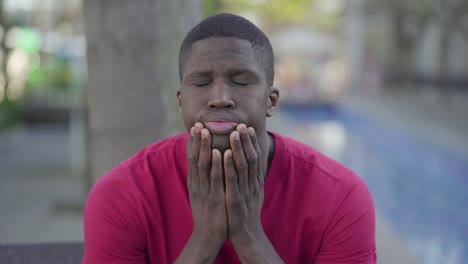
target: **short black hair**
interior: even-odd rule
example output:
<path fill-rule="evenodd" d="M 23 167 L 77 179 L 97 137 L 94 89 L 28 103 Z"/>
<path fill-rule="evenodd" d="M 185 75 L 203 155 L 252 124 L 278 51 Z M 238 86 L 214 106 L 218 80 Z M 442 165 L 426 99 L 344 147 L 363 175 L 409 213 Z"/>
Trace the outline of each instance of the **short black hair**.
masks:
<path fill-rule="evenodd" d="M 260 29 L 247 19 L 233 14 L 226 13 L 222 13 L 207 18 L 195 26 L 185 37 L 181 45 L 179 53 L 179 75 L 181 82 L 183 77 L 183 72 L 185 64 L 191 52 L 192 45 L 198 41 L 209 38 L 218 37 L 232 37 L 250 42 L 254 51 L 256 59 L 265 71 L 268 86 L 272 86 L 274 77 L 274 56 L 272 47 L 268 38 Z"/>

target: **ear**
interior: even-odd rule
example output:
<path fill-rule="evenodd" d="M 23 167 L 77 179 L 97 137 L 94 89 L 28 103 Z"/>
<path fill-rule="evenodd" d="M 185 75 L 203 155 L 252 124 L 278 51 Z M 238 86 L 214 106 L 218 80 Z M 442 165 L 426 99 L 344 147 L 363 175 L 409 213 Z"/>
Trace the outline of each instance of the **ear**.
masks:
<path fill-rule="evenodd" d="M 178 103 L 179 113 L 182 113 L 182 97 L 180 89 L 178 89 L 177 92 L 177 99 Z"/>
<path fill-rule="evenodd" d="M 266 115 L 268 117 L 272 117 L 277 106 L 279 99 L 279 89 L 273 86 L 272 85 L 269 89 L 268 104 Z"/>

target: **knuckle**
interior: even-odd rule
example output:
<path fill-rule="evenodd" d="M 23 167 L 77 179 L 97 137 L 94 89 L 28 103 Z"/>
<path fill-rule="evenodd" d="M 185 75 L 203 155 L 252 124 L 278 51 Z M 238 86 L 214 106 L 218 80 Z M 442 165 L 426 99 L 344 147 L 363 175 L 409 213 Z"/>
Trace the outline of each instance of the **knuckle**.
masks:
<path fill-rule="evenodd" d="M 200 197 L 200 194 L 198 190 L 194 188 L 190 188 L 189 191 L 189 195 L 191 199 L 196 199 Z"/>
<path fill-rule="evenodd" d="M 239 162 L 239 164 L 237 166 L 239 169 L 244 170 L 248 168 L 249 166 L 248 162 L 244 160 L 244 161 Z"/>
<path fill-rule="evenodd" d="M 195 182 L 195 180 L 193 180 L 189 175 L 189 178 L 187 182 L 187 186 L 189 191 L 195 191 L 197 188 L 196 189 L 197 185 Z"/>
<path fill-rule="evenodd" d="M 255 153 L 257 152 L 251 151 L 253 152 L 249 153 L 248 157 L 248 161 L 251 163 L 255 163 L 259 161 L 259 156 Z"/>
<path fill-rule="evenodd" d="M 212 206 L 217 206 L 221 204 L 222 203 L 222 199 L 219 199 L 221 198 L 217 195 L 211 194 L 207 197 L 208 204 Z"/>
<path fill-rule="evenodd" d="M 198 160 L 198 157 L 197 156 L 193 154 L 189 154 L 188 157 L 188 162 L 191 164 L 197 164 Z"/>
<path fill-rule="evenodd" d="M 261 170 L 258 174 L 258 182 L 259 188 L 263 188 L 264 184 L 264 178 L 262 173 Z"/>
<path fill-rule="evenodd" d="M 209 167 L 209 163 L 200 161 L 198 161 L 197 164 L 198 168 L 201 169 L 208 169 Z"/>
<path fill-rule="evenodd" d="M 214 172 L 210 174 L 210 176 L 211 180 L 215 181 L 220 179 L 220 175 L 217 174 L 219 173 L 214 173 Z"/>
<path fill-rule="evenodd" d="M 237 181 L 237 177 L 235 173 L 233 172 L 229 173 L 227 175 L 228 180 L 233 181 Z"/>
<path fill-rule="evenodd" d="M 200 140 L 200 143 L 201 147 L 208 147 L 209 146 L 208 141 L 208 139 L 204 138 Z"/>
<path fill-rule="evenodd" d="M 242 200 L 240 196 L 236 195 L 231 195 L 229 198 L 230 203 L 235 206 L 236 206 L 242 203 Z"/>
<path fill-rule="evenodd" d="M 258 194 L 260 190 L 260 186 L 258 184 L 254 184 L 251 188 L 252 194 L 256 195 L 257 194 Z"/>
<path fill-rule="evenodd" d="M 200 136 L 196 135 L 195 134 L 192 138 L 192 142 L 199 142 L 201 140 Z"/>

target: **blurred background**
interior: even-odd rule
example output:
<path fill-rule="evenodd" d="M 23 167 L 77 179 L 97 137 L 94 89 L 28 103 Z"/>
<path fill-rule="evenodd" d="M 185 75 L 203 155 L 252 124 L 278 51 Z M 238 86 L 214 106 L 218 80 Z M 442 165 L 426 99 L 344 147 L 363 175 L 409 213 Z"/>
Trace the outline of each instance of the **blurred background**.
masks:
<path fill-rule="evenodd" d="M 177 59 L 180 42 L 189 29 L 204 17 L 221 12 L 232 12 L 248 18 L 267 33 L 274 47 L 276 68 L 275 85 L 280 88 L 280 108 L 269 124 L 269 128 L 307 143 L 351 168 L 365 180 L 373 195 L 377 211 L 377 236 L 379 263 L 468 264 L 468 83 L 468 2 L 461 0 L 237 0 L 140 0 L 136 1 L 70 0 L 0 0 L 0 244 L 82 241 L 82 209 L 89 187 L 105 172 L 149 143 L 183 130 L 177 110 L 175 92 L 179 84 Z"/>

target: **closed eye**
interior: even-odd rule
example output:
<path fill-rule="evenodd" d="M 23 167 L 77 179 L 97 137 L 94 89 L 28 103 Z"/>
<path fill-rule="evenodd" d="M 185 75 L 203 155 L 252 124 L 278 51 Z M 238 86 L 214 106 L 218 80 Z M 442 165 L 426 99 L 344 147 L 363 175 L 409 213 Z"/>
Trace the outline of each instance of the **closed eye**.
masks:
<path fill-rule="evenodd" d="M 200 83 L 202 84 L 196 83 L 198 84 L 194 84 L 195 86 L 200 87 L 206 86 L 210 83 Z"/>
<path fill-rule="evenodd" d="M 194 86 L 201 87 L 211 84 L 209 83 L 212 81 L 208 80 L 196 80 L 198 81 L 194 81 L 193 84 Z"/>
<path fill-rule="evenodd" d="M 238 85 L 245 86 L 249 85 L 251 83 L 247 80 L 241 79 L 234 78 L 236 79 L 232 79 L 231 82 L 233 82 L 233 83 Z"/>

